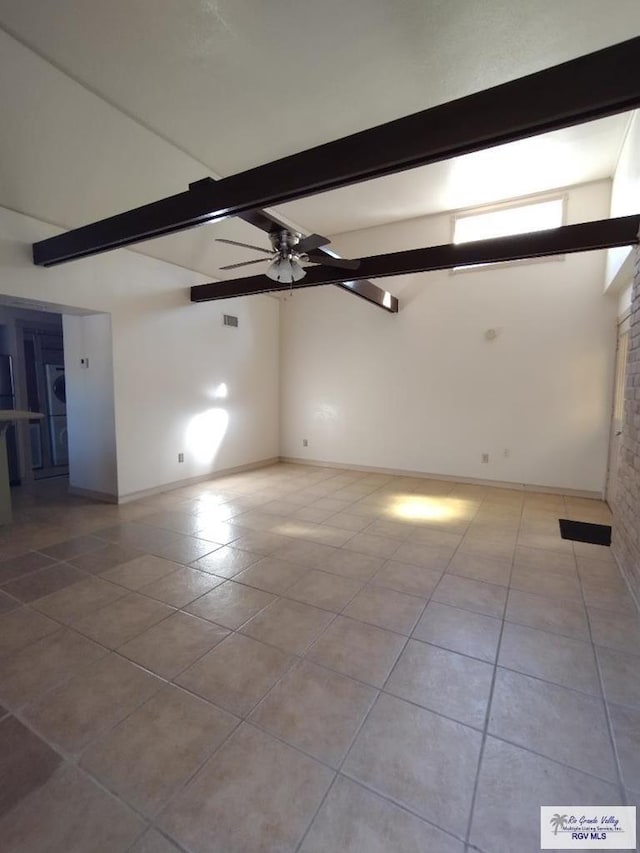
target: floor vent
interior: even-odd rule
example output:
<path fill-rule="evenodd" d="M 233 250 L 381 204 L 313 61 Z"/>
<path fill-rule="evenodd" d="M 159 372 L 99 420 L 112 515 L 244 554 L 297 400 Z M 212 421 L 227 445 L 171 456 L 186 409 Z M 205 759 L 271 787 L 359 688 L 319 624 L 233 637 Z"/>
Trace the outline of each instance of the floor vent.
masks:
<path fill-rule="evenodd" d="M 238 327 L 239 323 L 238 317 L 233 315 L 223 314 L 223 325 L 231 327 Z"/>
<path fill-rule="evenodd" d="M 610 525 L 606 525 L 575 521 L 564 519 L 559 519 L 561 538 L 569 540 L 605 546 L 610 546 L 612 529 Z"/>

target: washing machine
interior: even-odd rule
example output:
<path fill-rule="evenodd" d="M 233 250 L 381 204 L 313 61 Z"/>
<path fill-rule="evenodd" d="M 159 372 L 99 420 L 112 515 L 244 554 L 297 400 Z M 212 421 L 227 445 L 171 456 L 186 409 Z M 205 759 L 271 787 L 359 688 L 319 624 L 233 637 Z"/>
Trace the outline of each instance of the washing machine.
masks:
<path fill-rule="evenodd" d="M 45 364 L 46 390 L 47 396 L 48 414 L 50 417 L 61 416 L 66 416 L 66 400 L 65 369 L 63 365 L 49 364 Z"/>
<path fill-rule="evenodd" d="M 68 452 L 66 406 L 65 370 L 63 365 L 45 364 L 46 387 L 48 415 L 48 422 L 53 466 L 68 466 Z"/>

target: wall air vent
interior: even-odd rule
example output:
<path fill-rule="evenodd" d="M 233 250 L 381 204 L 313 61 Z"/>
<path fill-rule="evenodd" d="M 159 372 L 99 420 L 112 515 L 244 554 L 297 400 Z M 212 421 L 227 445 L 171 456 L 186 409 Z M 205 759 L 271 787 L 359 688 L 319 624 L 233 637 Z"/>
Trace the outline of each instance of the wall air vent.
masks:
<path fill-rule="evenodd" d="M 239 323 L 238 317 L 233 315 L 223 314 L 223 325 L 231 327 L 238 327 Z"/>

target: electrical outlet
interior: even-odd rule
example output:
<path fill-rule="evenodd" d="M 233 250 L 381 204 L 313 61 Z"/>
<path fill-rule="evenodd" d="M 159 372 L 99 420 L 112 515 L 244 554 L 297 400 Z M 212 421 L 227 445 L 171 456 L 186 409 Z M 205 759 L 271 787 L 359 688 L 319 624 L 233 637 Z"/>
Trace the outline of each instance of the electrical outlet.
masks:
<path fill-rule="evenodd" d="M 178 463 L 183 463 L 184 461 L 184 453 L 180 452 L 182 453 L 178 453 Z"/>
<path fill-rule="evenodd" d="M 82 357 L 80 360 L 80 366 L 83 368 L 87 368 L 88 370 L 89 364 L 89 358 L 87 357 Z"/>
<path fill-rule="evenodd" d="M 302 446 L 304 447 L 308 447 L 308 439 L 303 439 L 302 442 Z"/>
<path fill-rule="evenodd" d="M 481 457 L 481 462 L 484 463 L 488 463 L 489 461 L 489 454 L 487 453 L 483 453 Z"/>
<path fill-rule="evenodd" d="M 506 448 L 505 448 L 503 452 L 504 459 L 505 458 L 509 458 L 510 456 L 510 449 Z"/>

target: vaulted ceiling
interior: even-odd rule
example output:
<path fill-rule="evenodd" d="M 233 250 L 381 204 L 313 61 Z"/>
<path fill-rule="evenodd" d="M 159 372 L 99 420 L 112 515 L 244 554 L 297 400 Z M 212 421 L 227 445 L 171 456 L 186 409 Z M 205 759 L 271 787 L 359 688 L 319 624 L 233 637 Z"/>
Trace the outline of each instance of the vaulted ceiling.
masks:
<path fill-rule="evenodd" d="M 109 0 L 108 4 L 81 0 L 0 0 L 0 103 L 4 128 L 0 144 L 0 204 L 70 228 L 182 190 L 203 175 L 224 176 L 302 149 L 512 79 L 640 34 L 640 4 L 635 0 L 576 0 L 525 2 L 521 0 L 325 0 L 321 3 L 277 0 Z M 277 213 L 306 230 L 333 234 L 440 211 L 488 203 L 612 175 L 626 126 L 626 116 L 614 117 L 281 206 Z M 247 256 L 213 242 L 214 235 L 261 243 L 252 227 L 234 220 L 140 244 L 138 250 L 217 277 L 219 266 Z"/>

